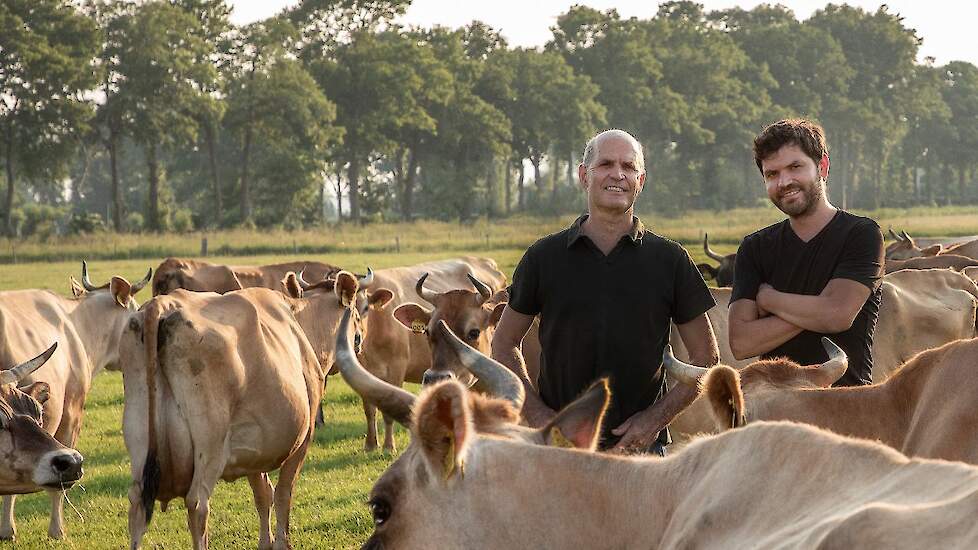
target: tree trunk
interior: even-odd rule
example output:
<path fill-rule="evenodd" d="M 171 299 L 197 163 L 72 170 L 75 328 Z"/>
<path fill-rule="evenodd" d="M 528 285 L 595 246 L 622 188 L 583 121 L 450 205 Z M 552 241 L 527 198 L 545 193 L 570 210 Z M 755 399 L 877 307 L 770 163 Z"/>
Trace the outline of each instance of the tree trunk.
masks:
<path fill-rule="evenodd" d="M 158 232 L 161 230 L 161 224 L 159 208 L 159 166 L 157 156 L 157 147 L 156 143 L 151 143 L 146 145 L 146 158 L 148 173 L 148 191 L 146 217 L 147 217 L 147 226 L 151 231 Z"/>
<path fill-rule="evenodd" d="M 507 216 L 511 214 L 512 202 L 512 182 L 513 170 L 507 161 L 504 165 L 505 173 L 504 203 L 504 210 Z"/>
<path fill-rule="evenodd" d="M 343 218 L 342 197 L 342 190 L 341 167 L 338 166 L 336 172 L 336 189 L 337 211 L 337 221 L 341 223 Z"/>
<path fill-rule="evenodd" d="M 519 163 L 518 190 L 518 210 L 522 212 L 525 208 L 525 193 L 524 189 L 525 177 L 525 167 L 522 162 L 522 159 L 519 159 Z"/>
<path fill-rule="evenodd" d="M 551 208 L 555 214 L 559 211 L 557 201 L 558 197 L 559 167 L 559 159 L 556 154 L 551 156 L 552 161 L 551 172 L 552 179 L 551 186 Z"/>
<path fill-rule="evenodd" d="M 541 199 L 544 188 L 544 183 L 541 177 L 540 168 L 542 157 L 541 155 L 531 155 L 530 159 L 533 166 L 534 176 L 534 182 Z"/>
<path fill-rule="evenodd" d="M 353 222 L 359 223 L 361 218 L 359 199 L 359 184 L 360 166 L 359 159 L 350 159 L 350 165 L 348 171 L 348 192 L 350 207 L 350 217 Z"/>
<path fill-rule="evenodd" d="M 213 189 L 215 201 L 214 219 L 212 221 L 213 227 L 220 227 L 223 222 L 224 213 L 222 188 L 220 184 L 219 169 L 216 154 L 216 146 L 215 125 L 209 120 L 204 123 L 205 138 L 211 172 Z"/>
<path fill-rule="evenodd" d="M 13 237 L 15 232 L 12 223 L 12 212 L 14 197 L 15 182 L 14 178 L 13 157 L 13 139 L 12 126 L 8 125 L 5 156 L 6 156 L 6 167 L 7 190 L 4 205 L 4 217 L 3 224 L 5 232 L 8 236 Z"/>
<path fill-rule="evenodd" d="M 405 221 L 411 221 L 413 218 L 413 196 L 415 188 L 418 166 L 418 160 L 414 148 L 409 151 L 407 171 L 404 175 L 404 185 L 402 201 L 402 216 Z"/>
<path fill-rule="evenodd" d="M 567 185 L 572 188 L 576 186 L 577 180 L 574 160 L 575 158 L 575 154 L 573 150 L 570 150 L 568 154 L 567 175 L 566 173 L 567 181 Z"/>
<path fill-rule="evenodd" d="M 111 184 L 111 191 L 113 207 L 113 224 L 117 232 L 121 232 L 124 230 L 123 221 L 123 202 L 121 186 L 119 179 L 118 168 L 118 132 L 111 127 L 109 131 L 108 149 L 110 160 Z"/>
<path fill-rule="evenodd" d="M 252 202 L 250 192 L 250 178 L 249 169 L 251 150 L 253 138 L 253 125 L 249 123 L 246 127 L 242 155 L 242 163 L 240 181 L 240 210 L 242 223 L 250 223 L 252 216 Z"/>
<path fill-rule="evenodd" d="M 498 180 L 498 176 L 496 168 L 496 162 L 494 157 L 490 156 L 487 166 L 486 180 L 487 184 L 486 203 L 486 214 L 488 218 L 493 218 L 496 214 L 495 205 L 497 192 L 496 188 Z"/>

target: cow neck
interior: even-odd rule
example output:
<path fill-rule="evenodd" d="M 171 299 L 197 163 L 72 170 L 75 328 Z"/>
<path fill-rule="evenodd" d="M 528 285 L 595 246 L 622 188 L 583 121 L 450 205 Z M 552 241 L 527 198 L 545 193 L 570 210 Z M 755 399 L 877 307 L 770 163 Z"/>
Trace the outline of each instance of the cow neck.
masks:
<path fill-rule="evenodd" d="M 77 333 L 89 361 L 88 370 L 90 375 L 94 375 L 105 366 L 118 358 L 118 346 L 121 334 L 122 323 L 132 312 L 116 303 L 110 292 L 103 290 L 95 290 L 77 300 L 61 299 L 73 328 Z"/>
<path fill-rule="evenodd" d="M 777 390 L 756 400 L 745 394 L 748 420 L 787 420 L 809 424 L 844 435 L 877 440 L 897 449 L 902 447 L 906 425 L 906 403 L 900 404 L 889 383 L 877 385 L 831 388 Z"/>
<path fill-rule="evenodd" d="M 643 547 L 655 548 L 670 519 L 682 484 L 678 461 L 653 458 L 629 458 L 525 444 L 504 439 L 482 438 L 472 464 L 474 471 L 465 471 L 466 482 L 471 474 L 483 479 L 474 483 L 512 490 L 513 507 L 502 507 L 497 499 L 486 499 L 476 490 L 474 508 L 489 507 L 501 525 L 509 525 L 507 536 L 515 537 L 512 547 L 541 548 L 568 548 L 579 547 L 602 548 L 627 548 L 642 540 Z M 535 519 L 546 517 L 575 518 L 556 526 L 538 526 Z M 536 498 L 540 495 L 552 495 L 552 498 Z M 587 541 L 602 541 L 593 546 Z"/>
<path fill-rule="evenodd" d="M 295 299 L 287 298 L 290 304 L 295 318 L 325 372 L 333 358 L 333 343 L 340 319 L 340 309 L 335 306 L 336 297 L 332 294 Z"/>

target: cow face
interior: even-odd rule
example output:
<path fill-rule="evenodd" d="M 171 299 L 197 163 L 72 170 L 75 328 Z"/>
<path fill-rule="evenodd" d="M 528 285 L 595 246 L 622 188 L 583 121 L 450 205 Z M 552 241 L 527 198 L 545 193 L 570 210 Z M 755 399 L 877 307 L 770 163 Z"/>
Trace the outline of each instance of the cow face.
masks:
<path fill-rule="evenodd" d="M 56 343 L 45 352 L 31 360 L 0 373 L 0 493 L 13 494 L 36 491 L 38 487 L 53 489 L 64 489 L 72 486 L 82 475 L 82 457 L 77 451 L 65 447 L 42 428 L 42 406 L 48 400 L 49 388 L 48 383 L 36 382 L 23 388 L 17 388 L 17 382 L 26 377 L 45 363 L 57 349 Z"/>
<path fill-rule="evenodd" d="M 450 378 L 457 378 L 464 384 L 470 384 L 475 381 L 471 373 L 460 367 L 450 346 L 442 341 L 434 327 L 443 321 L 452 332 L 468 345 L 484 354 L 489 354 L 492 331 L 499 320 L 508 300 L 508 292 L 502 291 L 493 293 L 489 287 L 471 275 L 469 276 L 478 291 L 454 290 L 443 293 L 434 293 L 423 289 L 426 274 L 419 279 L 416 290 L 421 297 L 434 305 L 434 309 L 430 310 L 421 305 L 409 302 L 399 306 L 392 312 L 399 323 L 413 332 L 426 335 L 432 355 L 432 364 L 423 377 L 423 384 L 430 384 Z"/>
<path fill-rule="evenodd" d="M 482 447 L 502 439 L 534 446 L 569 447 L 593 452 L 609 397 L 607 383 L 603 380 L 594 385 L 577 400 L 562 410 L 548 426 L 535 430 L 517 425 L 518 415 L 509 403 L 472 393 L 455 381 L 443 382 L 427 388 L 416 401 L 410 423 L 412 440 L 409 447 L 375 484 L 368 502 L 375 526 L 375 531 L 364 545 L 363 549 L 460 548 L 471 547 L 463 537 L 475 534 L 462 529 L 445 529 L 445 525 L 470 525 L 478 519 L 482 491 L 473 488 L 502 474 L 503 470 L 482 460 Z M 458 516 L 449 520 L 445 514 Z"/>
<path fill-rule="evenodd" d="M 925 256 L 934 256 L 943 252 L 943 245 L 937 244 L 924 248 L 920 248 L 912 237 L 906 231 L 902 231 L 898 234 L 890 228 L 888 231 L 890 235 L 895 241 L 886 247 L 885 254 L 885 259 L 902 260 Z"/>
<path fill-rule="evenodd" d="M 243 289 L 242 284 L 232 269 L 227 266 L 174 258 L 167 258 L 157 269 L 152 286 L 154 296 L 167 294 L 177 289 L 184 289 L 199 292 L 216 292 L 220 294 Z"/>

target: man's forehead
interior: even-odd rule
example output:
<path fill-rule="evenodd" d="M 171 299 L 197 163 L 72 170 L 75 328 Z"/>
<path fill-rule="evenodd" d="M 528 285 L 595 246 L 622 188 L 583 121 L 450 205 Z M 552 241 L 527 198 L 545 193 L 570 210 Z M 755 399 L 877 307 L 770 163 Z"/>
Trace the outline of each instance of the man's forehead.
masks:
<path fill-rule="evenodd" d="M 805 159 L 812 160 L 801 148 L 799 145 L 790 143 L 783 146 L 775 152 L 761 160 L 762 170 L 775 169 L 780 168 L 796 161 Z"/>
<path fill-rule="evenodd" d="M 637 156 L 636 146 L 632 141 L 617 135 L 609 135 L 601 137 L 595 144 L 598 159 L 599 158 L 617 158 L 622 157 L 628 159 L 634 160 Z"/>

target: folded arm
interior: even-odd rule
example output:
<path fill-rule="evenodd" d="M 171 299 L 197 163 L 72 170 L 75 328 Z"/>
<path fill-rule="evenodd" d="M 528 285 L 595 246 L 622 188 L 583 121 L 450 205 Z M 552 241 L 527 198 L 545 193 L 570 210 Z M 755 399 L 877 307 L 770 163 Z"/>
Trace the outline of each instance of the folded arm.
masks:
<path fill-rule="evenodd" d="M 780 292 L 767 285 L 762 285 L 757 296 L 757 304 L 763 309 L 795 326 L 817 333 L 834 334 L 848 330 L 869 296 L 870 288 L 863 284 L 849 279 L 832 279 L 819 295 L 803 295 Z"/>

